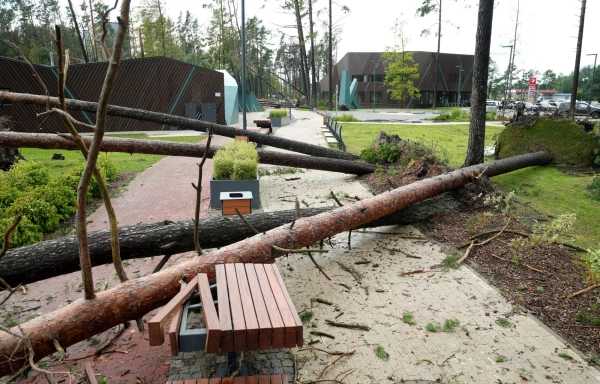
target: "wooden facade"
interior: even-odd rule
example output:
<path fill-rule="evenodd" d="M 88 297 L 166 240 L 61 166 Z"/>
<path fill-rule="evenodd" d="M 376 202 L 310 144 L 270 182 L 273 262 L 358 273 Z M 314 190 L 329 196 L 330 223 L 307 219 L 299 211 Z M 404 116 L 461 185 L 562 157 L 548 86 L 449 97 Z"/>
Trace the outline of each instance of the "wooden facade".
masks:
<path fill-rule="evenodd" d="M 217 123 L 225 125 L 224 100 L 224 81 L 222 73 L 165 57 L 151 57 L 151 58 L 122 60 L 110 104 L 115 105 L 183 116 L 185 103 L 216 103 Z M 98 101 L 108 63 L 71 64 L 68 69 L 66 87 L 67 98 L 89 101 Z M 67 132 L 59 117 L 52 116 L 46 120 L 35 116 L 42 111 L 37 105 L 0 105 L 0 115 L 10 116 L 14 123 L 14 130 L 18 132 L 44 133 Z M 33 94 L 44 94 L 43 90 L 23 61 L 0 57 L 0 90 Z M 112 132 L 169 130 L 169 126 L 119 117 L 109 117 L 107 131 Z M 57 96 L 57 83 L 58 73 L 55 67 L 34 65 L 37 72 L 48 88 L 51 96 Z M 70 111 L 75 118 L 89 124 L 94 124 L 96 116 L 92 113 Z"/>

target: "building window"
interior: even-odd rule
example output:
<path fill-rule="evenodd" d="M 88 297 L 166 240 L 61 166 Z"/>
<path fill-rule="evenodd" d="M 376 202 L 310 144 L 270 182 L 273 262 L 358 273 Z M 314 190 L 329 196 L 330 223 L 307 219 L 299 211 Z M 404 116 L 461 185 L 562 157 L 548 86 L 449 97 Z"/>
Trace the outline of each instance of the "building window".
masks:
<path fill-rule="evenodd" d="M 352 80 L 357 79 L 357 82 L 362 83 L 360 82 L 365 82 L 365 75 L 352 75 Z"/>
<path fill-rule="evenodd" d="M 358 103 L 360 104 L 367 101 L 366 99 L 365 101 L 365 91 L 358 91 L 357 94 Z"/>
<path fill-rule="evenodd" d="M 382 92 L 372 92 L 371 90 L 370 95 L 370 101 L 371 103 L 375 102 L 376 104 L 381 103 Z"/>
<path fill-rule="evenodd" d="M 385 79 L 385 74 L 375 74 L 375 77 L 373 77 L 373 74 L 369 74 L 368 76 L 369 82 L 383 82 Z"/>
<path fill-rule="evenodd" d="M 11 104 L 10 102 L 6 101 L 4 102 L 0 102 L 0 107 L 5 106 L 10 106 Z M 3 92 L 10 92 L 10 89 L 8 88 L 4 88 L 0 87 L 0 93 Z"/>

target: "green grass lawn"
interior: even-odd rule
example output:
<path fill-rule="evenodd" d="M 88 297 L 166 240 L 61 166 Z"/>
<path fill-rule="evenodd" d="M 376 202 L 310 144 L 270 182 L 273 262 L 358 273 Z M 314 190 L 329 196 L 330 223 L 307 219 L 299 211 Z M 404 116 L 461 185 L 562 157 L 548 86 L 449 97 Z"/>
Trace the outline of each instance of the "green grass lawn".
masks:
<path fill-rule="evenodd" d="M 52 178 L 82 163 L 83 157 L 79 151 L 59 150 L 50 150 L 30 148 L 24 148 L 20 150 L 22 154 L 27 160 L 32 160 L 44 163 L 49 170 Z M 127 172 L 141 172 L 143 171 L 166 156 L 162 155 L 116 153 L 113 152 L 109 153 L 101 153 L 100 156 L 108 156 L 117 169 L 118 173 Z M 205 139 L 207 137 L 201 136 L 154 137 L 149 137 L 144 134 L 131 134 L 129 135 L 106 135 L 111 137 L 169 141 L 195 143 Z M 65 157 L 65 160 L 51 160 L 53 154 L 60 153 Z"/>
<path fill-rule="evenodd" d="M 429 147 L 437 146 L 447 151 L 450 166 L 457 167 L 462 165 L 465 159 L 468 141 L 469 128 L 469 124 L 441 125 L 405 124 L 406 125 L 386 124 L 346 123 L 343 126 L 342 136 L 348 152 L 359 154 L 362 150 L 370 145 L 380 131 L 385 131 L 388 135 L 397 134 L 400 138 L 415 141 L 422 141 Z M 490 146 L 494 145 L 496 135 L 504 128 L 496 126 L 486 126 L 486 146 Z"/>
<path fill-rule="evenodd" d="M 600 202 L 590 198 L 585 188 L 592 180 L 592 175 L 576 176 L 568 175 L 550 167 L 532 167 L 512 172 L 492 178 L 492 181 L 504 191 L 508 192 L 514 189 L 517 200 L 533 208 L 543 215 L 554 217 L 567 213 L 575 213 L 577 218 L 568 235 L 575 237 L 575 244 L 585 247 L 598 246 L 600 237 Z M 531 215 L 533 211 L 520 204 L 515 204 L 517 215 Z"/>

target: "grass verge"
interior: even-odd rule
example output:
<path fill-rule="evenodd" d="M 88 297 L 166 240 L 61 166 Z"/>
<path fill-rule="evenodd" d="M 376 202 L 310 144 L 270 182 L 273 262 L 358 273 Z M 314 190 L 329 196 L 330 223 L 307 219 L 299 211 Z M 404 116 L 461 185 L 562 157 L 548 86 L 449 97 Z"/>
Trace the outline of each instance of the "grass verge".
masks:
<path fill-rule="evenodd" d="M 65 173 L 79 165 L 83 162 L 83 157 L 79 151 L 73 150 L 51 150 L 31 148 L 24 148 L 20 151 L 26 159 L 43 163 L 50 172 L 50 178 L 53 179 L 57 176 Z M 108 156 L 116 168 L 118 173 L 127 172 L 141 172 L 167 156 L 161 155 L 133 154 L 112 152 L 110 153 L 101 153 L 100 156 Z M 106 135 L 111 137 L 181 142 L 196 143 L 207 138 L 204 136 L 181 136 L 159 137 L 150 137 L 145 134 L 129 134 L 127 135 Z M 65 158 L 65 160 L 51 160 L 53 154 L 61 153 Z"/>
<path fill-rule="evenodd" d="M 383 124 L 358 124 L 345 124 L 343 130 L 343 138 L 348 152 L 354 153 L 359 155 L 362 150 L 370 145 L 380 131 L 384 131 L 389 135 L 396 134 L 403 139 L 409 139 L 413 141 L 422 141 L 426 146 L 431 147 L 437 145 L 448 152 L 449 165 L 455 167 L 461 166 L 465 160 L 467 148 L 469 131 L 469 126 L 465 124 L 447 125 L 417 125 L 413 124 L 409 125 Z M 503 127 L 491 126 L 486 126 L 486 138 L 485 145 L 490 146 L 494 145 L 495 137 L 502 131 Z"/>

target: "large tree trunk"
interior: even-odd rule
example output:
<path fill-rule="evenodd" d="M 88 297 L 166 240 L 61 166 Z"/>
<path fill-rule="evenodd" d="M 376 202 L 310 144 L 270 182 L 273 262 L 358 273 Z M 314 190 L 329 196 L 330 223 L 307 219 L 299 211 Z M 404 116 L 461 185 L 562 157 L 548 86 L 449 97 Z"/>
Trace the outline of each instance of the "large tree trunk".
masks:
<path fill-rule="evenodd" d="M 24 158 L 20 154 L 18 148 L 8 148 L 0 146 L 0 170 L 4 171 L 8 171 L 18 160 Z"/>
<path fill-rule="evenodd" d="M 435 59 L 434 85 L 433 96 L 433 106 L 432 104 L 433 109 L 437 108 L 437 96 L 438 78 L 438 74 L 440 70 L 439 67 L 439 57 L 441 45 L 441 34 L 442 12 L 442 0 L 439 0 L 438 7 L 438 38 L 437 51 Z"/>
<path fill-rule="evenodd" d="M 311 60 L 311 95 L 311 108 L 316 108 L 317 104 L 315 101 L 318 100 L 317 94 L 317 90 L 315 58 L 314 35 L 313 25 L 312 4 L 312 0 L 308 0 L 309 14 L 309 28 L 310 38 L 311 46 L 310 44 Z"/>
<path fill-rule="evenodd" d="M 360 175 L 375 172 L 376 166 L 366 163 L 353 161 L 301 155 L 274 151 L 258 150 L 259 163 L 344 173 Z M 197 144 L 135 139 L 115 138 L 108 137 L 103 139 L 100 147 L 102 152 L 113 152 L 138 153 L 202 158 L 206 149 L 204 144 Z M 0 132 L 0 147 L 78 150 L 76 144 L 72 141 L 53 134 L 39 134 L 8 132 Z M 212 158 L 214 154 L 221 147 L 211 146 L 207 157 Z M 83 137 L 84 142 L 89 146 L 91 142 L 89 138 Z"/>
<path fill-rule="evenodd" d="M 333 103 L 333 57 L 332 34 L 332 0 L 329 0 L 329 22 L 328 45 L 328 70 L 327 68 L 329 90 L 328 97 L 328 104 L 330 110 L 334 108 Z"/>
<path fill-rule="evenodd" d="M 219 263 L 262 263 L 272 261 L 283 253 L 273 249 L 274 245 L 286 249 L 299 249 L 347 230 L 355 228 L 418 202 L 463 186 L 479 175 L 493 176 L 529 166 L 547 164 L 551 159 L 547 152 L 538 152 L 465 168 L 450 173 L 427 179 L 354 203 L 312 217 L 297 219 L 294 226 L 285 225 L 164 270 L 146 277 L 127 281 L 114 288 L 98 293 L 95 298 L 88 300 L 82 298 L 66 306 L 22 324 L 22 332 L 30 339 L 37 361 L 55 352 L 54 340 L 65 348 L 126 321 L 139 318 L 150 311 L 167 303 L 180 289 L 179 281 L 184 277 L 189 280 L 201 272 L 208 273 L 210 278 L 214 278 L 214 264 Z M 0 356 L 12 356 L 11 360 L 5 359 L 0 362 L 0 376 L 19 370 L 26 362 L 25 356 L 26 348 L 21 339 L 6 333 L 0 333 Z M 15 333 L 21 333 L 19 328 L 13 327 Z"/>
<path fill-rule="evenodd" d="M 359 156 L 349 153 L 331 149 L 320 146 L 296 141 L 275 136 L 258 133 L 231 127 L 188 118 L 118 106 L 108 106 L 108 115 L 129 118 L 180 127 L 196 131 L 206 132 L 211 128 L 213 134 L 229 137 L 242 136 L 247 136 L 250 141 L 266 145 L 314 156 L 350 160 L 357 160 Z M 46 105 L 47 99 L 51 106 L 58 106 L 58 99 L 52 97 L 48 98 L 44 96 L 9 92 L 0 92 L 0 101 L 10 101 L 14 103 Z M 82 110 L 95 113 L 98 103 L 71 99 L 66 101 L 67 109 L 76 110 Z"/>
<path fill-rule="evenodd" d="M 469 166 L 482 163 L 484 162 L 486 111 L 487 88 L 489 60 L 491 40 L 494 0 L 480 0 L 478 16 L 478 24 L 476 36 L 476 45 L 474 61 L 472 96 L 471 117 L 467 155 L 465 161 L 464 166 Z"/>
<path fill-rule="evenodd" d="M 9 250 L 0 262 L 0 277 L 12 286 L 19 284 L 28 284 L 79 270 L 77 240 L 73 235 Z M 194 250 L 193 233 L 193 221 L 163 222 L 123 227 L 119 228 L 119 240 L 122 260 L 182 253 Z M 359 228 L 370 228 L 388 225 L 406 225 L 421 222 L 438 213 L 460 209 L 463 205 L 448 193 L 408 207 L 374 221 L 359 226 Z M 200 221 L 199 226 L 200 243 L 204 249 L 223 247 L 248 238 L 254 234 L 238 216 L 220 216 Z M 245 216 L 249 223 L 260 232 L 265 232 L 295 220 L 295 210 L 251 214 Z M 90 254 L 93 266 L 112 263 L 111 250 L 108 230 L 101 230 L 89 234 Z M 330 207 L 301 209 L 302 217 L 311 217 L 336 208 Z"/>
<path fill-rule="evenodd" d="M 300 68 L 303 84 L 304 93 L 306 98 L 307 103 L 310 107 L 310 92 L 308 84 L 309 84 L 308 67 L 306 51 L 304 35 L 303 31 L 302 18 L 300 6 L 300 0 L 293 0 L 295 14 L 297 26 L 299 44 L 300 52 L 300 61 L 301 63 Z"/>

